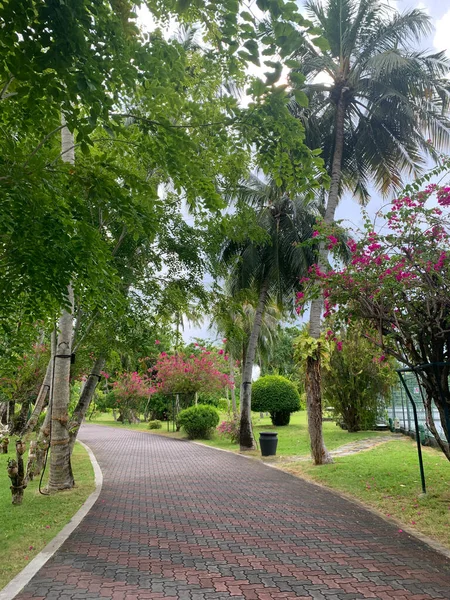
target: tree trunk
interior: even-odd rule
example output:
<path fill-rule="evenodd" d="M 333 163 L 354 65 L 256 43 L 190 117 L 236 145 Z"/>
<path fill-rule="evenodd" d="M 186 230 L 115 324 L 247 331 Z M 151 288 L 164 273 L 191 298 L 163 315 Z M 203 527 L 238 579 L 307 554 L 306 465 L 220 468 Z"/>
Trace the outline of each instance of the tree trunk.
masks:
<path fill-rule="evenodd" d="M 11 481 L 12 505 L 18 505 L 22 504 L 24 490 L 27 486 L 25 479 L 24 466 L 22 457 L 25 451 L 25 445 L 19 438 L 16 442 L 16 460 L 12 459 L 8 459 L 8 475 Z"/>
<path fill-rule="evenodd" d="M 37 441 L 32 441 L 30 442 L 26 472 L 26 483 L 29 480 L 33 480 L 36 465 L 37 453 L 36 455 L 37 445 Z"/>
<path fill-rule="evenodd" d="M 37 397 L 34 409 L 31 415 L 21 433 L 22 438 L 32 432 L 35 428 L 40 415 L 44 407 L 47 396 L 51 386 L 53 361 L 56 347 L 56 333 L 54 329 L 51 336 L 51 355 L 42 384 Z"/>
<path fill-rule="evenodd" d="M 308 420 L 308 427 L 310 432 L 312 456 L 315 464 L 323 464 L 333 462 L 326 448 L 323 440 L 322 421 L 321 367 L 319 358 L 311 358 L 307 360 L 306 379 L 306 385 Z M 326 225 L 331 225 L 334 221 L 335 214 L 338 203 L 341 177 L 341 171 L 344 141 L 345 103 L 344 94 L 347 88 L 342 87 L 336 111 L 335 130 L 335 144 L 333 156 L 330 187 L 324 220 Z M 310 314 L 309 333 L 313 338 L 318 339 L 320 335 L 322 308 L 323 304 L 322 297 L 312 301 Z M 319 250 L 319 267 L 323 270 L 327 271 L 328 253 L 325 243 L 321 243 Z"/>
<path fill-rule="evenodd" d="M 0 402 L 0 425 L 7 425 L 7 416 L 8 402 Z"/>
<path fill-rule="evenodd" d="M 22 401 L 21 406 L 19 413 L 15 419 L 14 418 L 13 426 L 11 430 L 12 435 L 20 435 L 20 433 L 24 428 L 27 421 L 27 416 L 30 410 L 32 403 L 33 398 L 30 396 Z"/>
<path fill-rule="evenodd" d="M 53 385 L 51 404 L 51 411 L 50 466 L 48 491 L 57 491 L 73 487 L 74 483 L 70 459 L 70 452 L 68 422 L 68 407 L 70 399 L 70 381 L 71 353 L 73 322 L 73 307 L 74 301 L 72 288 L 69 284 L 68 291 L 68 298 L 69 310 L 64 310 L 59 320 L 56 352 L 54 362 Z"/>
<path fill-rule="evenodd" d="M 36 443 L 36 460 L 28 465 L 27 466 L 27 473 L 26 477 L 31 480 L 39 474 L 42 470 L 44 465 L 45 459 L 50 442 L 51 414 L 51 405 L 49 404 L 42 427 L 41 428 Z"/>
<path fill-rule="evenodd" d="M 101 377 L 100 373 L 104 368 L 106 360 L 105 356 L 101 355 L 95 362 L 93 366 L 92 371 L 89 375 L 86 381 L 78 402 L 75 408 L 69 423 L 69 443 L 70 453 L 72 453 L 79 429 L 86 415 L 96 389 Z"/>
<path fill-rule="evenodd" d="M 253 435 L 251 417 L 251 395 L 252 375 L 253 365 L 256 354 L 258 338 L 260 333 L 263 316 L 267 300 L 269 284 L 268 279 L 262 284 L 259 296 L 258 304 L 246 352 L 242 374 L 241 397 L 240 443 L 240 451 L 254 450 L 255 444 Z"/>

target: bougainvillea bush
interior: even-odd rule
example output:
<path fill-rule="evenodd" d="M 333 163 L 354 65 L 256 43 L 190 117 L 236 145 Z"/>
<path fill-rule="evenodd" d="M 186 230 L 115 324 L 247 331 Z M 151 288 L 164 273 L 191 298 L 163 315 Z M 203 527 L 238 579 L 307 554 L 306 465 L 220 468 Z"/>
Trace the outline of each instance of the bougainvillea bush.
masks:
<path fill-rule="evenodd" d="M 113 384 L 113 392 L 115 405 L 120 412 L 119 420 L 134 422 L 138 421 L 137 413 L 140 412 L 142 405 L 156 390 L 151 381 L 148 377 L 143 376 L 136 372 L 125 372 L 116 375 L 116 380 Z"/>
<path fill-rule="evenodd" d="M 225 369 L 221 355 L 212 351 L 205 350 L 200 353 L 193 353 L 188 356 L 180 353 L 171 355 L 164 352 L 161 353 L 153 369 L 157 391 L 166 394 L 184 394 L 193 395 L 202 391 L 210 393 L 220 391 L 231 386 L 229 376 L 220 369 Z"/>
<path fill-rule="evenodd" d="M 366 335 L 380 350 L 379 360 L 388 354 L 409 367 L 426 366 L 417 372 L 425 391 L 425 405 L 427 424 L 446 456 L 450 461 L 450 394 L 449 383 L 450 339 L 450 185 L 430 185 L 412 187 L 408 193 L 393 201 L 383 214 L 378 214 L 374 225 L 366 216 L 363 231 L 348 244 L 351 255 L 350 263 L 325 273 L 317 266 L 311 269 L 310 276 L 302 280 L 304 288 L 298 299 L 300 312 L 305 308 L 305 302 L 320 293 L 324 296 L 325 317 L 331 317 L 338 325 L 356 321 L 368 324 Z M 441 440 L 435 426 L 432 413 L 432 401 L 437 405 L 447 442 Z M 319 235 L 327 239 L 330 250 L 335 248 L 336 235 L 319 227 Z"/>

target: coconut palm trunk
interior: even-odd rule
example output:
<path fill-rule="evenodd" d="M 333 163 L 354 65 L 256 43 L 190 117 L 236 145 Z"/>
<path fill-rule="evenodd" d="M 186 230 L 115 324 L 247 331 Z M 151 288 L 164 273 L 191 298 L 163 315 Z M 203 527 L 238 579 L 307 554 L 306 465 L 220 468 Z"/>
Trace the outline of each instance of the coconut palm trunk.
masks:
<path fill-rule="evenodd" d="M 319 357 L 312 356 L 308 358 L 306 368 L 306 379 L 305 383 L 306 391 L 308 419 L 308 427 L 313 460 L 316 465 L 331 463 L 332 459 L 324 444 L 322 422 L 321 366 Z M 336 112 L 335 129 L 335 146 L 333 156 L 330 188 L 324 220 L 326 225 L 331 225 L 334 221 L 336 209 L 338 205 L 344 142 L 345 100 L 344 96 L 346 88 L 342 86 Z M 321 318 L 323 303 L 321 297 L 312 301 L 310 315 L 309 331 L 311 336 L 316 339 L 320 338 L 321 326 Z M 322 243 L 319 250 L 319 266 L 323 271 L 327 271 L 328 255 L 326 245 Z"/>
<path fill-rule="evenodd" d="M 58 334 L 54 362 L 53 383 L 51 407 L 50 467 L 48 487 L 49 491 L 57 491 L 73 487 L 74 481 L 70 458 L 70 443 L 68 424 L 68 409 L 70 398 L 70 374 L 74 320 L 74 297 L 72 285 L 69 284 L 67 292 L 67 306 L 62 312 L 58 325 Z M 61 131 L 61 155 L 63 161 L 73 165 L 75 163 L 73 134 L 64 126 Z M 60 122 L 65 125 L 65 120 L 63 114 Z"/>
<path fill-rule="evenodd" d="M 68 286 L 68 307 L 62 312 L 58 325 L 58 335 L 54 362 L 53 385 L 51 404 L 50 468 L 48 489 L 53 492 L 73 487 L 74 481 L 70 458 L 70 443 L 68 424 L 68 407 L 70 399 L 70 377 L 73 325 L 73 309 L 74 299 L 72 286 Z"/>
<path fill-rule="evenodd" d="M 251 417 L 251 396 L 252 374 L 253 366 L 256 354 L 258 340 L 261 329 L 263 316 L 268 297 L 269 281 L 266 279 L 262 284 L 259 295 L 258 303 L 252 328 L 248 344 L 242 373 L 241 396 L 240 444 L 240 451 L 247 451 L 255 448 L 255 443 L 253 435 Z"/>

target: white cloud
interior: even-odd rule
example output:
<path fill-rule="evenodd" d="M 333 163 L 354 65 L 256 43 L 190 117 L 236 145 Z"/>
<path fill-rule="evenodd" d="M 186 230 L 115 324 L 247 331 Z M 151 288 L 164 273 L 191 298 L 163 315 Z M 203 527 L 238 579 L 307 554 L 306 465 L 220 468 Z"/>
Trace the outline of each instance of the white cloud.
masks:
<path fill-rule="evenodd" d="M 433 42 L 436 49 L 440 51 L 444 49 L 449 57 L 450 55 L 450 41 L 449 37 L 450 29 L 450 9 L 442 17 L 436 21 L 435 26 L 435 34 Z"/>

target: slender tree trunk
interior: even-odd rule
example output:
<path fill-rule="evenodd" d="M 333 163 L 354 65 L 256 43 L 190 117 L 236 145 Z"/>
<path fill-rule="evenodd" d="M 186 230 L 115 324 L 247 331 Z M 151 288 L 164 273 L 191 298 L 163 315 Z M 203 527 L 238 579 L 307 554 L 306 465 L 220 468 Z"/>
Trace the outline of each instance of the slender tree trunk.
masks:
<path fill-rule="evenodd" d="M 35 465 L 37 458 L 36 450 L 37 450 L 37 441 L 32 441 L 30 442 L 26 472 L 26 477 L 25 479 L 27 483 L 29 480 L 33 480 L 35 471 Z"/>
<path fill-rule="evenodd" d="M 253 435 L 251 417 L 251 395 L 252 375 L 253 365 L 256 354 L 258 338 L 260 333 L 263 316 L 267 300 L 269 284 L 268 280 L 263 282 L 259 296 L 258 304 L 247 348 L 242 374 L 241 397 L 240 443 L 240 450 L 245 451 L 255 449 L 255 443 Z"/>
<path fill-rule="evenodd" d="M 321 367 L 319 358 L 312 357 L 307 359 L 306 376 L 306 386 L 308 421 L 308 427 L 310 436 L 312 457 L 315 464 L 324 464 L 333 462 L 324 444 L 322 425 Z M 337 105 L 335 125 L 335 143 L 332 166 L 330 187 L 324 220 L 326 225 L 331 225 L 334 221 L 335 214 L 338 203 L 344 142 L 345 102 L 344 95 L 347 88 L 342 87 L 340 97 Z M 310 335 L 317 340 L 320 336 L 322 307 L 323 306 L 322 297 L 311 302 L 309 330 Z M 328 256 L 327 246 L 323 242 L 319 249 L 319 267 L 323 270 L 327 270 Z"/>
<path fill-rule="evenodd" d="M 36 460 L 27 466 L 27 479 L 31 480 L 41 472 L 43 468 L 47 451 L 49 447 L 50 441 L 51 413 L 51 405 L 49 404 L 42 427 L 41 428 L 36 443 Z"/>
<path fill-rule="evenodd" d="M 35 405 L 32 413 L 30 417 L 22 430 L 21 435 L 23 437 L 27 435 L 33 431 L 41 413 L 44 407 L 47 396 L 50 389 L 51 382 L 52 364 L 52 357 L 48 363 L 45 376 L 37 397 Z"/>
<path fill-rule="evenodd" d="M 72 453 L 79 429 L 86 415 L 96 389 L 101 377 L 100 373 L 104 368 L 106 360 L 105 356 L 101 355 L 95 362 L 93 366 L 92 371 L 89 375 L 85 383 L 84 387 L 69 423 L 69 443 L 70 453 Z"/>
<path fill-rule="evenodd" d="M 69 284 L 68 295 L 69 310 L 64 310 L 59 320 L 57 344 L 54 362 L 54 370 L 53 379 L 54 387 L 52 396 L 51 417 L 50 463 L 49 482 L 48 487 L 49 491 L 57 491 L 73 487 L 74 483 L 70 459 L 69 433 L 68 426 L 68 408 L 70 397 L 70 376 L 73 323 L 73 305 L 74 301 L 72 288 Z"/>

